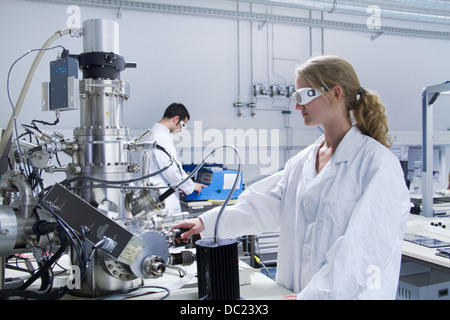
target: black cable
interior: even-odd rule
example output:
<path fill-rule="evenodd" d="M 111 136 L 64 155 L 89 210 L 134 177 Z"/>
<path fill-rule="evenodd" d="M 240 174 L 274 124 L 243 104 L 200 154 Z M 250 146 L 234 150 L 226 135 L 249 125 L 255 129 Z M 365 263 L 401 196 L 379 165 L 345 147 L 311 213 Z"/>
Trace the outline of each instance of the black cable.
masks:
<path fill-rule="evenodd" d="M 69 244 L 69 240 L 72 240 L 73 247 L 77 253 L 81 275 L 80 281 L 83 281 L 87 268 L 92 257 L 96 250 L 106 242 L 106 238 L 101 240 L 95 244 L 88 259 L 86 260 L 84 236 L 84 229 L 81 225 L 81 231 L 83 235 L 83 241 L 77 236 L 74 230 L 67 225 L 45 201 L 43 201 L 43 208 L 51 212 L 58 222 L 56 223 L 44 221 L 39 221 L 33 225 L 33 230 L 36 234 L 41 235 L 47 234 L 55 230 L 58 232 L 61 243 L 59 250 L 46 262 L 41 265 L 38 271 L 33 274 L 26 282 L 16 289 L 8 289 L 0 290 L 0 299 L 16 296 L 28 299 L 45 300 L 50 300 L 59 299 L 66 294 L 72 291 L 67 285 L 59 288 L 51 293 L 53 279 L 52 265 L 53 267 L 65 252 Z M 38 292 L 25 290 L 41 276 L 41 286 Z M 70 234 L 77 239 L 75 244 Z M 77 243 L 81 250 L 81 255 L 77 248 Z"/>
<path fill-rule="evenodd" d="M 36 123 L 40 123 L 44 125 L 52 126 L 56 126 L 59 122 L 59 118 L 57 117 L 53 123 L 44 121 L 42 120 L 32 120 L 31 122 L 34 126 L 34 127 L 40 131 L 36 125 L 34 124 Z"/>
<path fill-rule="evenodd" d="M 46 48 L 33 49 L 24 54 L 14 61 L 13 63 L 9 69 L 7 79 L 7 96 L 9 101 L 12 108 L 13 116 L 14 129 L 16 138 L 16 144 L 17 150 L 20 156 L 23 157 L 23 154 L 21 150 L 19 142 L 17 126 L 16 117 L 15 106 L 12 100 L 10 92 L 10 81 L 12 70 L 17 63 L 26 56 L 34 52 L 39 51 L 47 51 L 52 50 L 59 47 L 64 49 L 65 51 L 65 48 L 61 45 L 57 45 L 57 46 Z M 28 173 L 19 165 L 20 169 L 24 172 L 27 177 Z"/>
<path fill-rule="evenodd" d="M 69 244 L 69 239 L 64 229 L 59 224 L 56 229 L 60 232 L 59 236 L 61 241 L 61 245 L 59 249 L 48 261 L 44 263 L 40 269 L 36 272 L 23 284 L 16 289 L 6 289 L 0 290 L 0 299 L 8 298 L 14 296 L 31 299 L 58 299 L 67 293 L 71 291 L 67 286 L 62 287 L 53 292 L 49 293 L 51 289 L 48 282 L 43 285 L 47 287 L 44 293 L 26 290 L 37 278 L 42 277 L 43 273 L 50 269 L 53 264 L 63 255 Z M 50 280 L 43 277 L 45 283 L 48 280 Z M 41 284 L 41 290 L 43 287 Z"/>
<path fill-rule="evenodd" d="M 71 228 L 53 209 L 52 204 L 44 199 L 41 203 L 41 207 L 50 212 L 60 225 L 61 225 L 68 236 L 72 241 L 72 247 L 74 250 L 78 259 L 80 270 L 81 276 L 83 280 L 86 273 L 86 255 L 84 238 L 83 236 L 83 241 L 80 239 L 76 231 Z M 83 228 L 81 231 L 83 235 Z M 75 243 L 74 241 L 75 238 Z"/>
<path fill-rule="evenodd" d="M 41 284 L 39 289 L 38 292 L 46 293 L 50 292 L 53 287 L 53 278 L 54 278 L 52 269 L 53 265 L 53 264 L 49 267 L 46 268 L 44 263 L 40 262 L 42 263 L 37 264 L 39 265 L 39 269 L 44 268 L 46 269 L 42 272 L 42 273 L 40 277 L 41 281 Z"/>
<path fill-rule="evenodd" d="M 169 288 L 161 286 L 151 285 L 147 286 L 143 285 L 135 287 L 129 288 L 128 288 L 112 292 L 102 297 L 98 298 L 98 300 L 103 300 L 112 296 L 120 294 L 126 294 L 135 291 L 146 288 L 152 288 L 163 289 L 163 290 L 167 291 L 166 295 L 160 298 L 159 300 L 163 300 L 169 296 L 171 292 Z M 148 292 L 136 295 L 130 296 L 123 298 L 124 299 L 128 299 L 137 297 L 145 295 L 152 293 L 159 293 L 157 292 L 152 291 Z"/>
<path fill-rule="evenodd" d="M 58 226 L 57 231 L 59 231 L 59 237 L 61 241 L 61 245 L 58 251 L 44 264 L 42 268 L 41 268 L 30 277 L 25 283 L 18 287 L 18 290 L 23 290 L 29 287 L 37 278 L 41 277 L 42 273 L 52 266 L 54 262 L 58 260 L 63 254 L 67 248 L 68 246 L 69 241 L 67 236 L 65 232 L 61 232 L 63 228 Z"/>
<path fill-rule="evenodd" d="M 71 291 L 66 285 L 50 293 L 41 293 L 28 290 L 6 289 L 0 290 L 0 299 L 8 298 L 14 296 L 21 297 L 26 299 L 43 300 L 55 300 L 59 299 Z"/>

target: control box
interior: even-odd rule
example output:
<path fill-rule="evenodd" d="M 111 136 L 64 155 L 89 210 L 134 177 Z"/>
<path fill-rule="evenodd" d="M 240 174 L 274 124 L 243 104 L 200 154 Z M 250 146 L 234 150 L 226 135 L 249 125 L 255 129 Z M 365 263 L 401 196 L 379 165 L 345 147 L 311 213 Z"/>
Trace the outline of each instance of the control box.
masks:
<path fill-rule="evenodd" d="M 51 62 L 50 65 L 50 82 L 46 82 L 42 84 L 42 107 L 43 111 L 55 111 L 74 110 L 79 109 L 79 92 L 78 69 L 79 64 L 77 59 L 69 56 L 68 57 L 59 59 Z"/>
<path fill-rule="evenodd" d="M 110 219 L 84 200 L 59 184 L 55 184 L 43 199 L 48 203 L 51 204 L 52 210 L 68 225 L 79 234 L 83 234 L 82 228 L 85 228 L 84 234 L 87 240 L 94 245 L 104 237 L 109 238 L 109 245 L 107 248 L 103 247 L 106 252 L 115 259 L 126 264 L 131 265 L 145 245 L 144 241 L 114 221 Z"/>
<path fill-rule="evenodd" d="M 196 201 L 219 200 L 225 200 L 231 190 L 236 178 L 238 171 L 225 168 L 220 165 L 214 165 L 210 166 L 205 166 L 198 171 L 195 182 L 201 183 L 208 186 L 203 189 L 199 196 L 196 191 L 189 195 L 182 193 L 181 192 L 180 199 L 186 201 Z M 242 170 L 238 182 L 238 183 L 230 199 L 236 199 L 243 192 L 242 174 Z M 197 166 L 191 165 L 187 165 L 182 168 L 187 172 L 191 171 Z"/>

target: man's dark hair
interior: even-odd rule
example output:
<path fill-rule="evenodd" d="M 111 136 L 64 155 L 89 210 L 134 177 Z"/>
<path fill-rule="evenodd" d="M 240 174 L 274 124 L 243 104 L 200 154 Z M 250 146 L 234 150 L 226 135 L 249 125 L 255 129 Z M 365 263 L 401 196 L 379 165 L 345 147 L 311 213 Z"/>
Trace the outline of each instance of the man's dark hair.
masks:
<path fill-rule="evenodd" d="M 178 103 L 173 103 L 167 107 L 164 113 L 163 118 L 172 118 L 178 115 L 181 121 L 187 118 L 189 120 L 190 120 L 190 116 L 188 111 L 186 107 L 182 104 Z"/>

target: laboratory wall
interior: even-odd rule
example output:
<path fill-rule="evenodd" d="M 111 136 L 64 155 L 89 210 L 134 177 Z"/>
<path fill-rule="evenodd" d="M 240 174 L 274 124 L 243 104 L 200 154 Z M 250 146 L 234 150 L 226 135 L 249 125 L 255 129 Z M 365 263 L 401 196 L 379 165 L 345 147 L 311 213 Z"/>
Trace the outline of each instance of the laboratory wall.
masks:
<path fill-rule="evenodd" d="M 320 129 L 306 127 L 292 100 L 287 97 L 253 96 L 254 84 L 294 86 L 295 67 L 312 56 L 322 54 L 341 55 L 353 64 L 364 87 L 378 92 L 386 106 L 390 130 L 395 136 L 394 145 L 421 145 L 421 95 L 424 87 L 444 82 L 450 79 L 450 41 L 429 38 L 400 36 L 343 30 L 254 21 L 148 11 L 78 5 L 78 13 L 68 2 L 64 4 L 19 0 L 1 0 L 0 5 L 0 40 L 3 48 L 0 52 L 0 127 L 4 128 L 13 112 L 7 93 L 7 77 L 11 101 L 15 104 L 35 54 L 30 54 L 11 67 L 15 61 L 29 50 L 41 47 L 48 38 L 74 21 L 100 18 L 116 20 L 120 26 L 120 53 L 129 62 L 137 62 L 137 68 L 123 71 L 120 77 L 130 83 L 131 93 L 124 109 L 124 126 L 129 127 L 134 135 L 138 135 L 161 119 L 164 109 L 173 102 L 183 103 L 189 108 L 191 118 L 186 130 L 175 136 L 180 158 L 185 163 L 198 163 L 211 151 L 226 144 L 237 146 L 241 152 L 245 183 L 249 184 L 282 168 L 287 159 L 320 136 Z M 52 122 L 56 118 L 54 113 L 41 111 L 41 83 L 49 80 L 49 64 L 62 51 L 58 48 L 47 52 L 39 66 L 17 120 L 18 127 L 37 119 Z M 435 128 L 445 141 L 450 125 L 449 98 L 444 97 L 436 103 Z M 56 127 L 43 127 L 44 131 L 61 131 L 67 138 L 71 138 L 72 131 L 79 123 L 78 111 L 61 112 L 60 121 Z M 237 11 L 237 2 L 225 0 L 157 1 L 187 6 L 200 6 Z M 364 24 L 367 17 L 334 15 L 295 9 L 298 16 L 340 20 Z M 293 9 L 241 3 L 238 10 L 282 15 L 292 15 Z M 237 161 L 231 149 L 220 149 L 209 160 L 222 163 L 232 168 L 236 167 Z M 65 35 L 53 45 L 61 45 L 75 54 L 82 52 L 82 39 Z M 418 28 L 416 23 L 398 22 L 403 28 Z M 450 168 L 447 157 L 443 157 L 444 167 Z"/>

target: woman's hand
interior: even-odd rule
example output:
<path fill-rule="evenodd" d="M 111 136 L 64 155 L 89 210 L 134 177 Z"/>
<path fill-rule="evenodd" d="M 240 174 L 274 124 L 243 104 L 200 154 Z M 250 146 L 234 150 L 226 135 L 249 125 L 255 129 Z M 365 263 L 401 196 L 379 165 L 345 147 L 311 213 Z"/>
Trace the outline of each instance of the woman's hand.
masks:
<path fill-rule="evenodd" d="M 188 219 L 176 224 L 171 228 L 174 229 L 189 229 L 189 230 L 180 235 L 180 239 L 185 242 L 187 242 L 190 236 L 201 233 L 205 228 L 204 224 L 200 218 L 191 218 L 193 219 Z"/>

